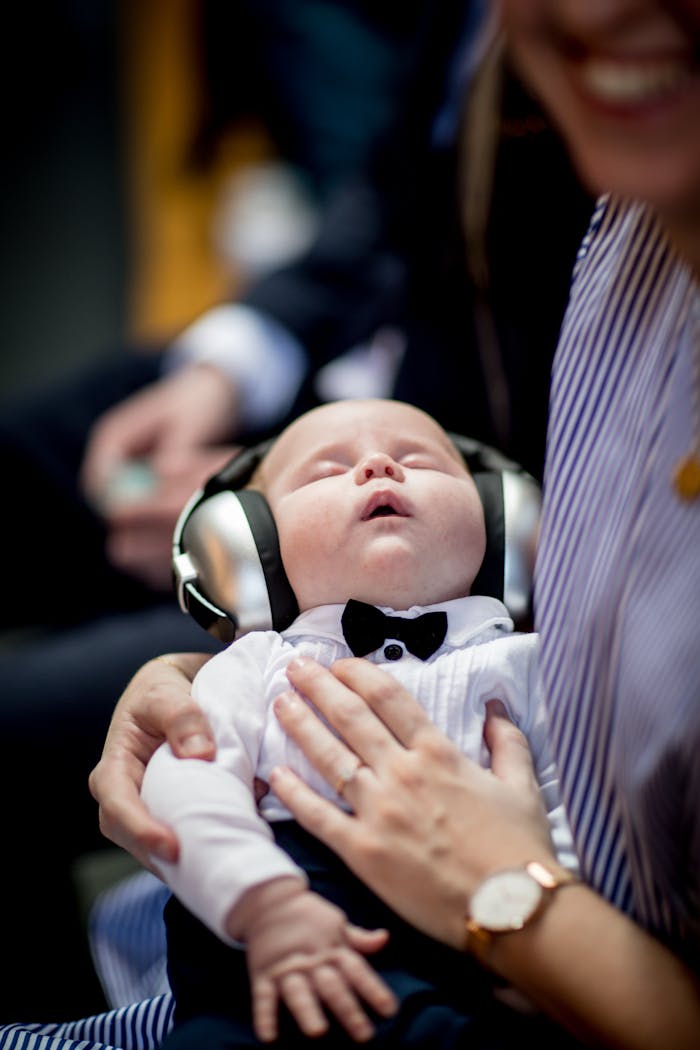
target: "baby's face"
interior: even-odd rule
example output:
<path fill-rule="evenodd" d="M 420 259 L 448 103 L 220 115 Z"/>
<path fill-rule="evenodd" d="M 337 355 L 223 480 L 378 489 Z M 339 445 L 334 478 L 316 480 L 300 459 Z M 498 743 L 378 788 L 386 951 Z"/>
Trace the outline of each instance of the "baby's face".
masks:
<path fill-rule="evenodd" d="M 482 506 L 473 481 L 458 453 L 440 427 L 422 412 L 396 401 L 342 401 L 318 408 L 297 420 L 276 442 L 263 468 L 263 485 L 278 527 L 283 564 L 302 611 L 323 604 L 343 603 L 351 598 L 401 609 L 448 600 L 468 594 L 485 552 L 485 531 Z"/>

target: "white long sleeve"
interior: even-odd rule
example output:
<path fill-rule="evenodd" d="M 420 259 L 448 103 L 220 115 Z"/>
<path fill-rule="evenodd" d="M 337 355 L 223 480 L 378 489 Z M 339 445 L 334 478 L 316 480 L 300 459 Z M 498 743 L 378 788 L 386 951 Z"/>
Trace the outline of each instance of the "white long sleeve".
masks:
<path fill-rule="evenodd" d="M 308 369 L 308 360 L 305 350 L 294 336 L 278 322 L 247 306 L 233 303 L 213 307 L 187 327 L 172 343 L 165 362 L 166 369 L 172 369 L 195 363 L 215 364 L 235 385 L 240 393 L 241 416 L 244 423 L 263 426 L 273 424 L 289 410 Z"/>
<path fill-rule="evenodd" d="M 174 865 L 152 858 L 168 885 L 195 915 L 227 943 L 233 943 L 225 928 L 226 916 L 245 890 L 264 881 L 290 874 L 306 880 L 306 876 L 274 842 L 269 825 L 259 814 L 254 800 L 253 779 L 267 717 L 264 682 L 256 656 L 268 647 L 254 644 L 267 638 L 256 634 L 246 646 L 238 645 L 207 664 L 196 678 L 193 693 L 209 716 L 218 743 L 215 762 L 176 759 L 167 744 L 162 746 L 148 763 L 141 794 L 151 813 L 173 827 L 180 844 L 180 858 Z"/>

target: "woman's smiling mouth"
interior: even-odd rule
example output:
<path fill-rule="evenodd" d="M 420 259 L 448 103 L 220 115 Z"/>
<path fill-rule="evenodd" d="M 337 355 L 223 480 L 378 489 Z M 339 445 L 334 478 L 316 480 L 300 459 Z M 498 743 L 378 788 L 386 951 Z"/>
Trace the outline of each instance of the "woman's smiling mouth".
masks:
<path fill-rule="evenodd" d="M 600 103 L 623 108 L 644 106 L 662 101 L 685 86 L 691 80 L 694 70 L 690 62 L 679 58 L 620 60 L 609 57 L 592 57 L 579 62 L 579 70 L 582 85 L 587 92 Z"/>

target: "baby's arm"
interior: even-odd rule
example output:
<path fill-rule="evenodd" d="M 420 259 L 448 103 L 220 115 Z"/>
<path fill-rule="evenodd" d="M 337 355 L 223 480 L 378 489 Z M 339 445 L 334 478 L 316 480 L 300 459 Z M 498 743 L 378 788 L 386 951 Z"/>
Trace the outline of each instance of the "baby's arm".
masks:
<path fill-rule="evenodd" d="M 230 912 L 227 922 L 228 936 L 245 943 L 251 985 L 254 1027 L 257 1035 L 264 1042 L 276 1040 L 278 1033 L 278 1010 L 281 1003 L 285 1004 L 306 1036 L 317 1037 L 328 1031 L 328 1022 L 323 1007 L 336 1017 L 353 1039 L 361 1043 L 372 1037 L 374 1028 L 361 1003 L 361 998 L 381 1016 L 390 1016 L 398 1006 L 392 992 L 364 959 L 362 954 L 377 951 L 386 943 L 387 933 L 383 930 L 366 931 L 350 924 L 342 910 L 307 889 L 303 881 L 292 877 L 283 877 L 250 888 Z"/>
<path fill-rule="evenodd" d="M 225 942 L 245 942 L 253 997 L 254 1021 L 259 1037 L 266 1041 L 276 1038 L 278 1003 L 284 1002 L 305 1034 L 321 1034 L 328 1025 L 321 1006 L 325 1006 L 358 1042 L 371 1036 L 372 1026 L 359 1001 L 360 996 L 380 1014 L 391 1014 L 395 1008 L 393 995 L 359 953 L 377 951 L 386 941 L 386 932 L 360 930 L 349 923 L 343 912 L 308 890 L 305 874 L 274 841 L 270 827 L 257 810 L 253 789 L 257 758 L 265 725 L 264 689 L 260 669 L 268 652 L 263 639 L 250 635 L 211 660 L 195 679 L 196 698 L 208 715 L 216 737 L 217 751 L 215 762 L 176 759 L 166 744 L 156 751 L 145 773 L 142 794 L 151 811 L 174 828 L 181 846 L 177 864 L 157 863 L 162 876 L 185 905 Z"/>
<path fill-rule="evenodd" d="M 248 636 L 210 660 L 195 677 L 192 694 L 208 716 L 216 742 L 216 756 L 213 762 L 176 758 L 166 744 L 157 750 L 147 765 L 141 795 L 153 816 L 172 827 L 180 845 L 177 862 L 168 864 L 153 857 L 154 866 L 185 906 L 223 940 L 229 941 L 224 921 L 238 898 L 254 884 L 285 876 L 305 879 L 302 870 L 275 844 L 271 828 L 258 811 L 254 793 L 257 757 L 264 737 L 267 714 L 263 677 L 267 648 L 264 637 Z"/>

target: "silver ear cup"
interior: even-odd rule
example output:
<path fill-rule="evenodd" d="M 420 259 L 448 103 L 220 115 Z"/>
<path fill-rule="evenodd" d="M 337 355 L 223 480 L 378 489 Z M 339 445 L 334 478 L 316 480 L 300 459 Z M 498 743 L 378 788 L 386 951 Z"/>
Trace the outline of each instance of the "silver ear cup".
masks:
<path fill-rule="evenodd" d="M 203 616 L 210 621 L 207 610 L 233 625 L 233 633 L 225 624 L 206 623 L 207 629 L 223 640 L 230 640 L 234 633 L 242 634 L 252 630 L 270 630 L 273 625 L 273 615 L 264 572 L 249 520 L 237 495 L 229 491 L 221 491 L 201 501 L 202 492 L 196 493 L 184 509 L 175 532 L 173 564 L 178 600 L 183 610 L 195 614 L 194 602 L 204 602 Z"/>
<path fill-rule="evenodd" d="M 516 624 L 525 619 L 532 610 L 532 598 L 534 566 L 542 500 L 540 487 L 533 478 L 525 474 L 504 470 L 502 474 L 505 532 L 504 553 L 504 603 Z"/>
<path fill-rule="evenodd" d="M 237 635 L 254 630 L 284 630 L 298 615 L 298 606 L 282 562 L 276 525 L 267 501 L 262 493 L 253 489 L 223 490 L 211 494 L 205 489 L 194 496 L 184 509 L 176 526 L 173 544 L 173 572 L 180 606 L 217 638 L 228 643 Z"/>

